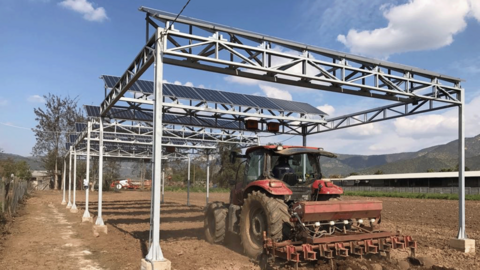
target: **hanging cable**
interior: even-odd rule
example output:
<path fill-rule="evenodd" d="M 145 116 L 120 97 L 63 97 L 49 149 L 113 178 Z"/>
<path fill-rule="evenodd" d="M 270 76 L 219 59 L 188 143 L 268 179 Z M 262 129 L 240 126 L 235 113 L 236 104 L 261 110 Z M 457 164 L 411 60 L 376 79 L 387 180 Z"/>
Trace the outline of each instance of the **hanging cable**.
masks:
<path fill-rule="evenodd" d="M 191 0 L 188 0 L 187 2 L 182 9 L 177 15 L 176 17 L 170 25 L 168 29 L 166 30 L 169 31 L 178 18 L 182 13 L 186 7 L 187 7 Z"/>

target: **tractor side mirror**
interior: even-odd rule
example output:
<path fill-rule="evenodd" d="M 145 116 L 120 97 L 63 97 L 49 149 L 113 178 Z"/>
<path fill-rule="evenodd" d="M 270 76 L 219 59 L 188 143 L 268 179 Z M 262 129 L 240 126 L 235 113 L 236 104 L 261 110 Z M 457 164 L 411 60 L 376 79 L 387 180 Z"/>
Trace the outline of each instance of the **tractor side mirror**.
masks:
<path fill-rule="evenodd" d="M 233 151 L 231 151 L 230 154 L 230 161 L 233 165 L 235 163 L 237 158 L 245 158 L 248 156 L 239 154 L 237 152 Z"/>
<path fill-rule="evenodd" d="M 236 159 L 237 153 L 233 151 L 230 153 L 230 161 L 233 165 L 234 164 Z"/>

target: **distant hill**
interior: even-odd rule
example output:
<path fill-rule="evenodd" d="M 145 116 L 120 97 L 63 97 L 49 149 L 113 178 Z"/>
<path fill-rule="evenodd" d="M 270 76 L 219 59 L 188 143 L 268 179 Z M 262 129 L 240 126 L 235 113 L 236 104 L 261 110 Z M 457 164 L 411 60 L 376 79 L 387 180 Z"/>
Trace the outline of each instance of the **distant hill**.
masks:
<path fill-rule="evenodd" d="M 0 160 L 5 159 L 11 158 L 15 161 L 26 161 L 28 165 L 29 165 L 31 170 L 44 170 L 43 164 L 42 163 L 39 158 L 35 157 L 26 157 L 18 155 L 6 153 L 0 153 Z"/>
<path fill-rule="evenodd" d="M 429 147 L 415 152 L 409 152 L 379 155 L 351 155 L 339 154 L 337 159 L 322 159 L 322 168 L 325 175 L 339 174 L 344 175 L 348 175 L 353 172 L 364 174 L 372 174 L 380 169 L 384 173 L 396 173 L 425 172 L 430 169 L 437 171 L 447 168 L 455 168 L 458 162 L 458 139 L 446 144 Z M 480 170 L 480 134 L 472 138 L 466 138 L 465 145 L 466 166 L 473 170 Z"/>

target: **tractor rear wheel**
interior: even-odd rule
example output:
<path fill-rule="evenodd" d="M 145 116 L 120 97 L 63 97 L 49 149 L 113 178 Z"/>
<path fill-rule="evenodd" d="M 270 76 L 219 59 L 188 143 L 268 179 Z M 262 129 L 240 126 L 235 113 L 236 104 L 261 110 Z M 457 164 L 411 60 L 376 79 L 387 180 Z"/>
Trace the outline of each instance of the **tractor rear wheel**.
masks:
<path fill-rule="evenodd" d="M 204 222 L 204 227 L 206 240 L 211 243 L 217 244 L 221 244 L 224 242 L 226 230 L 226 221 L 228 209 L 222 202 L 213 202 L 208 205 L 205 213 Z"/>
<path fill-rule="evenodd" d="M 283 200 L 270 197 L 258 191 L 254 191 L 248 195 L 242 208 L 240 223 L 240 236 L 244 251 L 250 258 L 258 259 L 258 256 L 263 252 L 263 233 L 265 230 L 268 237 L 276 241 L 280 241 L 286 238 L 290 233 L 290 229 L 292 226 L 290 222 L 290 215 L 288 212 L 288 207 L 283 201 Z"/>

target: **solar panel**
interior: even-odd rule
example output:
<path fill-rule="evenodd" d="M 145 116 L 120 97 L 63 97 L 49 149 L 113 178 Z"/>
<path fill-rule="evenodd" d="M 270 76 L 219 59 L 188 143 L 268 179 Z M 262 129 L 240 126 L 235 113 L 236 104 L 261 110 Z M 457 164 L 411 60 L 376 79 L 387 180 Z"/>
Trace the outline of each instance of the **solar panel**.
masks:
<path fill-rule="evenodd" d="M 307 103 L 291 101 L 291 103 L 295 104 L 298 107 L 304 110 L 306 113 L 313 114 L 323 115 L 327 115 L 326 113 L 322 111 Z"/>
<path fill-rule="evenodd" d="M 134 116 L 132 112 L 126 109 L 112 108 L 109 113 L 109 116 L 113 118 L 116 118 L 128 120 L 133 120 L 134 118 Z"/>
<path fill-rule="evenodd" d="M 103 79 L 108 89 L 109 88 L 113 88 L 116 84 L 120 78 L 120 77 L 106 75 L 102 75 Z"/>
<path fill-rule="evenodd" d="M 75 123 L 76 130 L 77 132 L 81 132 L 85 130 L 86 130 L 87 126 L 87 124 L 83 123 Z"/>
<path fill-rule="evenodd" d="M 305 113 L 305 111 L 297 106 L 293 103 L 290 101 L 283 100 L 279 99 L 275 99 L 271 98 L 270 100 L 274 103 L 284 111 L 298 112 Z"/>
<path fill-rule="evenodd" d="M 276 110 L 281 110 L 281 108 L 275 104 L 268 98 L 260 96 L 249 95 L 245 95 L 254 102 L 257 106 L 257 107 Z"/>
<path fill-rule="evenodd" d="M 235 93 L 227 92 L 223 91 L 219 91 L 224 96 L 233 104 L 241 106 L 256 107 L 257 105 L 249 99 L 246 95 Z"/>
<path fill-rule="evenodd" d="M 202 96 L 204 100 L 214 102 L 224 103 L 231 104 L 230 100 L 223 96 L 221 92 L 220 91 L 204 89 L 205 88 L 195 88 L 194 86 L 195 91 L 201 96 Z"/>
<path fill-rule="evenodd" d="M 87 112 L 87 116 L 92 117 L 100 117 L 100 108 L 99 106 L 95 106 L 85 105 L 85 108 Z"/>
<path fill-rule="evenodd" d="M 69 136 L 70 140 L 71 143 L 75 143 L 77 139 L 77 135 L 71 135 Z"/>
<path fill-rule="evenodd" d="M 204 100 L 195 90 L 194 88 L 185 86 L 170 84 L 164 84 L 164 88 L 165 88 L 171 91 L 172 95 L 176 97 L 197 100 L 201 101 Z"/>
<path fill-rule="evenodd" d="M 154 92 L 154 83 L 151 81 L 140 80 L 136 81 L 137 86 L 142 90 L 142 92 L 146 93 L 151 94 Z"/>

